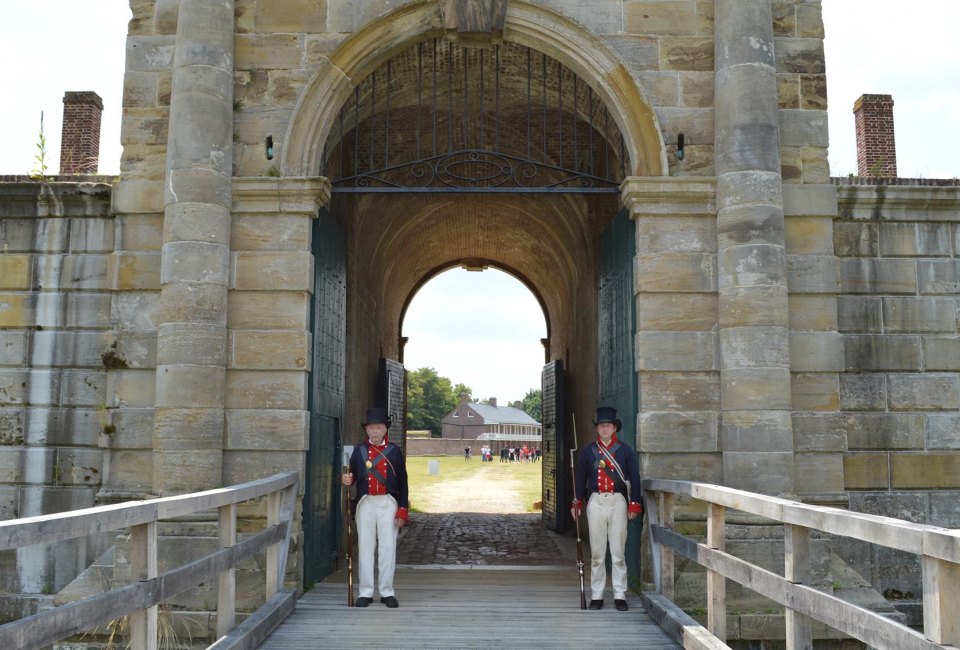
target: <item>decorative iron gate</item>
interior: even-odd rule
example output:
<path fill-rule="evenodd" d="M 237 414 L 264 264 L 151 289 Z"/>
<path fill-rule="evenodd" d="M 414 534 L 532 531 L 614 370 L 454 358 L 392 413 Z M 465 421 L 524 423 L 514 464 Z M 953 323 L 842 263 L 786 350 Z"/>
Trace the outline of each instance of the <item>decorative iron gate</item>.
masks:
<path fill-rule="evenodd" d="M 542 519 L 549 529 L 562 533 L 566 527 L 568 498 L 567 491 L 569 463 L 565 462 L 564 427 L 566 408 L 564 370 L 563 360 L 556 360 L 545 365 L 542 371 L 542 440 L 543 444 L 542 491 Z"/>
<path fill-rule="evenodd" d="M 591 86 L 554 58 L 509 41 L 489 48 L 470 48 L 437 38 L 417 45 L 387 61 L 359 84 L 342 108 L 326 142 L 321 173 L 332 180 L 333 192 L 617 192 L 626 172 L 625 145 L 617 125 Z"/>

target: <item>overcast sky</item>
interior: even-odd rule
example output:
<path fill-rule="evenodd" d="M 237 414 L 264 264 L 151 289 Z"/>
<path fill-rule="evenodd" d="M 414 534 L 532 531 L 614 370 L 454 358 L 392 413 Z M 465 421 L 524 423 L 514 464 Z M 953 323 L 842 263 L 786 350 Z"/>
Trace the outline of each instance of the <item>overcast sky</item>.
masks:
<path fill-rule="evenodd" d="M 906 5 L 902 0 L 823 0 L 828 80 L 831 174 L 838 177 L 857 172 L 852 105 L 863 94 L 893 94 L 899 176 L 951 179 L 960 175 L 960 128 L 960 0 L 917 0 Z M 0 151 L 0 174 L 28 174 L 33 168 L 41 110 L 45 115 L 49 174 L 58 171 L 63 91 L 95 90 L 104 100 L 100 172 L 118 174 L 120 153 L 119 136 L 126 25 L 130 15 L 128 0 L 0 0 L 0 60 L 3 66 L 0 120 L 5 132 Z M 520 283 L 500 272 L 469 273 L 459 270 L 436 278 L 414 298 L 403 331 L 410 339 L 405 360 L 409 368 L 431 365 L 454 381 L 469 385 L 478 397 L 497 396 L 501 403 L 521 398 L 528 388 L 538 386 L 543 353 L 539 339 L 545 335 L 544 319 L 534 298 Z M 471 315 L 480 307 L 484 318 L 452 321 L 449 306 L 468 301 Z"/>

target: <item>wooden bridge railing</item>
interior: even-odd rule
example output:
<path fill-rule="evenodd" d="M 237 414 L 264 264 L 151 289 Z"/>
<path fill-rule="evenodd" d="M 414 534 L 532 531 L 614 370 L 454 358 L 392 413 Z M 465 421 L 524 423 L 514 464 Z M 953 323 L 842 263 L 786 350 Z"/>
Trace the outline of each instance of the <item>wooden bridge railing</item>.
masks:
<path fill-rule="evenodd" d="M 673 599 L 674 551 L 707 568 L 707 627 L 720 641 L 726 638 L 725 579 L 729 579 L 786 607 L 786 648 L 799 650 L 812 647 L 811 620 L 816 620 L 879 649 L 914 650 L 960 647 L 960 530 L 916 524 L 897 519 L 808 504 L 704 483 L 666 480 L 643 480 L 650 526 L 654 576 L 659 595 Z M 922 560 L 924 632 L 920 633 L 883 616 L 808 586 L 810 532 L 814 530 L 859 540 L 919 555 Z M 747 513 L 785 524 L 785 565 L 783 577 L 724 552 L 724 533 L 727 508 Z M 709 503 L 706 543 L 700 543 L 673 531 L 675 495 L 685 495 Z"/>
<path fill-rule="evenodd" d="M 131 570 L 136 582 L 0 626 L 0 648 L 32 649 L 46 646 L 77 633 L 130 615 L 131 647 L 135 650 L 157 649 L 157 620 L 159 603 L 194 586 L 217 579 L 219 583 L 217 610 L 217 642 L 210 647 L 220 650 L 227 648 L 255 647 L 267 632 L 293 610 L 296 592 L 282 589 L 298 483 L 297 472 L 288 472 L 234 486 L 185 495 L 97 507 L 62 513 L 0 522 L 0 550 L 4 550 L 80 537 L 106 531 L 129 529 Z M 218 509 L 220 550 L 165 573 L 158 574 L 157 525 L 159 521 L 214 509 Z M 239 626 L 235 626 L 235 568 L 242 561 L 264 551 L 266 555 L 266 602 Z M 267 528 L 238 542 L 236 533 L 237 503 L 267 496 Z"/>

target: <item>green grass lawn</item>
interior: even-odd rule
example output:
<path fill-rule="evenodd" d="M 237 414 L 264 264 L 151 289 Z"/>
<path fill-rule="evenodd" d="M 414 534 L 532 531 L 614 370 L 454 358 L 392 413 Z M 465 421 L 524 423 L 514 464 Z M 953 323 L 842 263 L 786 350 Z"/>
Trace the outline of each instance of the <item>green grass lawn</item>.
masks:
<path fill-rule="evenodd" d="M 542 492 L 541 463 L 500 463 L 497 457 L 491 463 L 481 462 L 478 456 L 469 461 L 464 461 L 462 456 L 413 456 L 406 459 L 409 483 L 411 510 L 415 512 L 428 512 L 471 511 L 469 506 L 459 508 L 454 500 L 463 498 L 465 491 L 478 500 L 489 499 L 495 502 L 500 497 L 508 497 L 519 502 L 526 512 L 534 512 L 533 502 L 540 501 Z M 440 462 L 440 473 L 435 475 L 428 474 L 428 463 L 431 459 Z"/>

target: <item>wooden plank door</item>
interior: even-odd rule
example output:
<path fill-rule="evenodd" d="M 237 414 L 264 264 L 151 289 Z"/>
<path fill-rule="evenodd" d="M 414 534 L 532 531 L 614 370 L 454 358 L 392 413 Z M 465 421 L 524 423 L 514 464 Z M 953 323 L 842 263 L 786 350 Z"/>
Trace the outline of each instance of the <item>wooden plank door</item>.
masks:
<path fill-rule="evenodd" d="M 564 367 L 562 360 L 556 360 L 545 365 L 542 371 L 542 463 L 542 517 L 546 527 L 560 533 L 565 531 L 569 507 L 568 484 L 572 485 L 572 478 L 568 477 L 569 472 L 568 463 L 564 461 L 565 449 L 564 441 L 566 404 Z"/>

